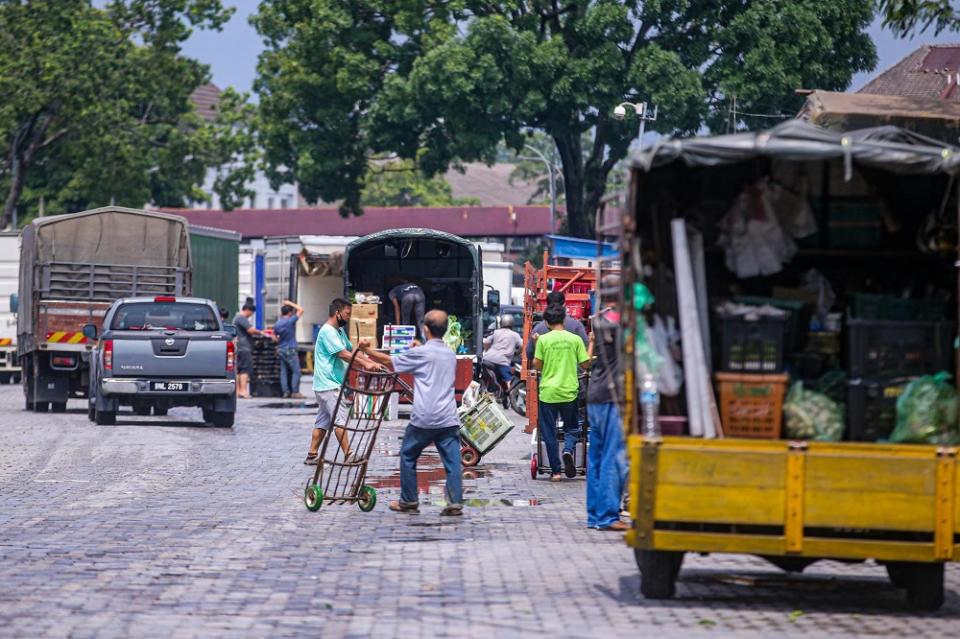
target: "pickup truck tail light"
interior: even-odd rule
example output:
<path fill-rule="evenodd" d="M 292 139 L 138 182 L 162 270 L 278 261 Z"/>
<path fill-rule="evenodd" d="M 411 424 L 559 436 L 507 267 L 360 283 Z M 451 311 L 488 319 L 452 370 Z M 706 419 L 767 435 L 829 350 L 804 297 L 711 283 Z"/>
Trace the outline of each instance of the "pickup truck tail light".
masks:
<path fill-rule="evenodd" d="M 176 303 L 176 296 L 158 296 L 154 298 L 154 302 L 159 303 Z"/>
<path fill-rule="evenodd" d="M 102 349 L 103 355 L 103 365 L 105 370 L 112 371 L 113 367 L 113 340 L 104 340 Z"/>
<path fill-rule="evenodd" d="M 226 372 L 234 372 L 235 368 L 235 345 L 233 341 L 228 341 L 226 344 Z"/>

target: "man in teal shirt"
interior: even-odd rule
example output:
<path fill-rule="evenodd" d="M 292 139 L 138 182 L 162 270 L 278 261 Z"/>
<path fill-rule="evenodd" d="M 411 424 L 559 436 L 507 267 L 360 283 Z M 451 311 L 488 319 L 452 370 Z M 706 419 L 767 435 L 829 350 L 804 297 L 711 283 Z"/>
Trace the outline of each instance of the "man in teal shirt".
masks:
<path fill-rule="evenodd" d="M 558 305 L 551 305 L 545 310 L 544 319 L 551 330 L 537 339 L 533 363 L 534 367 L 541 371 L 538 387 L 538 425 L 551 468 L 551 481 L 561 481 L 560 460 L 556 430 L 558 417 L 564 420 L 564 446 L 562 456 L 563 466 L 566 477 L 575 477 L 574 450 L 581 434 L 577 406 L 579 390 L 578 367 L 588 368 L 590 360 L 582 338 L 564 329 L 565 309 Z"/>
<path fill-rule="evenodd" d="M 335 433 L 346 458 L 350 458 L 349 442 L 344 430 L 336 426 L 346 424 L 350 406 L 344 401 L 337 412 L 338 398 L 354 348 L 343 328 L 349 324 L 353 306 L 346 300 L 339 298 L 332 301 L 329 308 L 329 318 L 319 330 L 315 345 L 313 389 L 318 403 L 318 408 L 311 440 L 310 448 L 304 463 L 308 465 L 317 465 L 319 447 L 331 426 L 335 427 Z M 361 353 L 356 357 L 356 364 L 365 370 L 377 370 L 378 366 Z"/>

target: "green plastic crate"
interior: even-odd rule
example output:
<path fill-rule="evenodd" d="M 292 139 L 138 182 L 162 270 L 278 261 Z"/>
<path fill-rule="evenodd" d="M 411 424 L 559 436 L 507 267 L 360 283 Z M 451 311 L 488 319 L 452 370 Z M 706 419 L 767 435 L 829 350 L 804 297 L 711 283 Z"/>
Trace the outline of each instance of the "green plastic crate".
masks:
<path fill-rule="evenodd" d="M 491 394 L 483 393 L 475 405 L 460 415 L 461 426 L 460 431 L 461 438 L 476 449 L 482 456 L 494 448 L 514 427 L 513 423 L 507 418 Z"/>

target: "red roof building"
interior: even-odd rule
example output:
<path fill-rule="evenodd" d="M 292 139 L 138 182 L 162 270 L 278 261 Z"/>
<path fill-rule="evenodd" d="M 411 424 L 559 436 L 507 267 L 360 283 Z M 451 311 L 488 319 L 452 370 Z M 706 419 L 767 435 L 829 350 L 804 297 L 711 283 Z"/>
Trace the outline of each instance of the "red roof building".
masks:
<path fill-rule="evenodd" d="M 957 84 L 960 79 L 960 44 L 935 44 L 922 46 L 904 58 L 892 67 L 879 74 L 858 91 L 858 93 L 942 100 L 960 100 L 960 89 Z"/>
<path fill-rule="evenodd" d="M 367 207 L 361 216 L 342 217 L 336 208 L 268 209 L 207 210 L 162 209 L 186 217 L 191 224 L 239 232 L 245 239 L 310 235 L 359 236 L 394 228 L 430 228 L 469 238 L 496 241 L 541 238 L 552 231 L 549 206 L 490 206 L 486 207 Z M 517 247 L 518 242 L 512 240 L 509 245 Z"/>

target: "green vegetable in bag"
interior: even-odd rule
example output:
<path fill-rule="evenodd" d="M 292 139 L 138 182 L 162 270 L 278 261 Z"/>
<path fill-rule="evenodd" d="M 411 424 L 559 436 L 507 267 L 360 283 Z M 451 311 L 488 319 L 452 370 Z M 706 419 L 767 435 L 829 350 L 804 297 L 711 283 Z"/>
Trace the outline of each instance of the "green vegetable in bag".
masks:
<path fill-rule="evenodd" d="M 897 400 L 897 423 L 889 441 L 899 443 L 954 444 L 960 443 L 960 430 L 958 424 L 957 391 L 949 382 L 952 376 L 944 371 L 935 375 L 922 377 L 908 384 L 903 393 Z"/>
<path fill-rule="evenodd" d="M 642 312 L 654 302 L 654 297 L 647 287 L 641 283 L 635 283 L 634 288 L 634 306 L 638 312 L 636 316 L 635 345 L 635 357 L 641 373 L 657 374 L 663 364 L 663 359 L 656 350 L 649 336 L 649 328 Z"/>
<path fill-rule="evenodd" d="M 442 339 L 444 343 L 456 353 L 459 351 L 463 343 L 463 339 L 461 335 L 461 325 L 456 315 L 450 315 L 448 318 L 448 323 L 447 330 Z"/>
<path fill-rule="evenodd" d="M 843 412 L 839 405 L 824 394 L 804 389 L 802 382 L 797 382 L 791 386 L 784 403 L 785 431 L 787 437 L 791 439 L 812 439 L 818 441 L 841 441 L 844 429 Z"/>

